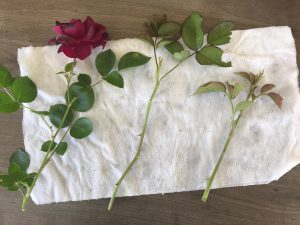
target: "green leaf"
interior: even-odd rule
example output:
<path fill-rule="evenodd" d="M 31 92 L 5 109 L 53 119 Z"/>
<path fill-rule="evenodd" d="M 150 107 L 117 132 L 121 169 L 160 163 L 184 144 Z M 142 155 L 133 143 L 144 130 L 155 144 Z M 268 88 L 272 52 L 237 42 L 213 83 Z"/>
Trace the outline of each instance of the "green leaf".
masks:
<path fill-rule="evenodd" d="M 106 77 L 105 78 L 106 81 L 111 84 L 117 87 L 122 88 L 124 87 L 124 83 L 123 78 L 119 72 L 118 71 L 114 71 L 112 72 Z"/>
<path fill-rule="evenodd" d="M 18 186 L 15 184 L 12 185 L 7 187 L 8 190 L 11 191 L 15 191 L 19 190 Z"/>
<path fill-rule="evenodd" d="M 19 103 L 16 102 L 11 99 L 6 93 L 0 92 L 0 112 L 5 113 L 9 113 L 14 112 L 18 110 L 20 106 L 19 107 Z"/>
<path fill-rule="evenodd" d="M 56 150 L 55 150 L 57 154 L 62 155 L 64 155 L 66 151 L 68 146 L 67 142 L 63 142 L 59 143 L 56 147 Z"/>
<path fill-rule="evenodd" d="M 110 49 L 107 50 L 102 52 L 97 55 L 95 63 L 96 63 L 96 67 L 101 76 L 105 77 L 106 76 L 110 73 L 114 66 L 116 59 L 114 52 Z"/>
<path fill-rule="evenodd" d="M 230 95 L 233 100 L 243 89 L 243 88 L 242 84 L 238 83 L 236 84 L 235 84 L 232 90 L 231 92 L 230 90 Z"/>
<path fill-rule="evenodd" d="M 71 108 L 76 111 L 83 112 L 85 112 L 92 108 L 93 104 L 94 104 L 95 98 L 93 89 L 82 84 L 78 82 L 75 82 L 77 83 L 73 83 L 69 88 L 69 92 L 70 100 L 71 101 L 75 98 L 76 98 L 75 102 L 72 104 Z M 66 99 L 68 99 L 67 97 L 67 93 L 66 95 Z"/>
<path fill-rule="evenodd" d="M 243 101 L 239 103 L 238 103 L 235 108 L 234 111 L 234 113 L 241 111 L 242 111 L 253 105 L 253 102 L 251 101 Z"/>
<path fill-rule="evenodd" d="M 26 76 L 22 77 L 19 77 L 15 78 L 12 84 L 12 92 L 14 96 L 16 101 L 21 102 L 31 102 L 36 98 L 37 94 L 37 88 L 34 82 Z"/>
<path fill-rule="evenodd" d="M 11 85 L 13 81 L 12 75 L 11 74 L 8 69 L 1 65 L 0 66 L 0 87 L 7 87 Z"/>
<path fill-rule="evenodd" d="M 29 166 L 30 162 L 30 158 L 27 152 L 26 153 L 24 149 L 19 148 L 12 154 L 9 160 L 10 165 L 12 163 L 18 164 L 17 165 L 24 171 L 26 171 Z"/>
<path fill-rule="evenodd" d="M 152 46 L 154 46 L 154 42 L 152 37 L 147 35 L 141 35 L 137 38 Z"/>
<path fill-rule="evenodd" d="M 182 43 L 181 45 L 178 41 L 174 41 L 169 44 L 165 45 L 165 48 L 173 55 L 174 53 L 183 51 L 184 49 L 182 45 Z"/>
<path fill-rule="evenodd" d="M 44 142 L 41 147 L 41 151 L 46 152 L 49 150 L 49 151 L 53 150 L 56 146 L 57 144 L 56 142 L 52 142 L 52 145 L 51 142 L 51 140 Z M 50 143 L 51 145 L 50 147 Z"/>
<path fill-rule="evenodd" d="M 65 69 L 64 70 L 66 73 L 71 72 L 76 65 L 76 62 L 71 62 L 69 63 L 68 63 L 65 65 Z"/>
<path fill-rule="evenodd" d="M 71 110 L 69 110 L 67 114 L 63 123 L 62 122 L 65 114 L 67 110 L 67 106 L 63 104 L 58 104 L 51 106 L 49 112 L 49 118 L 51 122 L 54 126 L 58 128 L 61 124 L 62 123 L 61 129 L 62 128 L 67 127 L 71 123 L 73 118 L 73 114 Z"/>
<path fill-rule="evenodd" d="M 202 22 L 202 18 L 200 14 L 195 12 L 193 12 L 184 22 L 182 28 L 182 38 L 184 42 L 187 47 L 194 50 L 198 49 L 202 46 L 203 42 L 203 37 Z"/>
<path fill-rule="evenodd" d="M 91 84 L 91 77 L 89 75 L 85 74 L 79 74 L 77 78 L 79 82 L 87 86 L 90 86 Z"/>
<path fill-rule="evenodd" d="M 263 85 L 260 91 L 261 94 L 263 94 L 269 91 L 275 87 L 275 85 L 271 84 L 266 84 L 264 85 Z"/>
<path fill-rule="evenodd" d="M 279 94 L 272 92 L 271 92 L 267 94 L 280 109 L 282 107 L 283 99 Z"/>
<path fill-rule="evenodd" d="M 23 171 L 19 165 L 15 163 L 10 163 L 9 166 L 8 170 L 8 174 L 10 179 L 11 184 L 22 180 L 26 178 L 27 176 L 27 175 L 26 171 Z"/>
<path fill-rule="evenodd" d="M 0 175 L 0 186 L 4 187 L 8 187 L 7 188 L 13 185 L 14 185 L 15 181 L 15 180 L 12 176 L 6 175 Z"/>
<path fill-rule="evenodd" d="M 164 39 L 160 40 L 157 44 L 157 49 L 165 46 L 173 42 L 173 40 L 167 39 Z"/>
<path fill-rule="evenodd" d="M 19 165 L 13 162 L 11 163 L 10 163 L 8 168 L 8 172 L 9 176 L 11 174 L 22 172 L 23 174 L 24 172 Z"/>
<path fill-rule="evenodd" d="M 231 31 L 233 27 L 234 26 L 232 22 L 221 22 L 213 27 L 208 34 L 207 40 L 209 44 L 214 45 L 222 45 L 230 42 L 230 36 L 232 33 Z"/>
<path fill-rule="evenodd" d="M 0 175 L 0 186 L 8 188 L 9 187 L 13 185 L 14 185 L 15 181 L 16 180 L 12 179 L 14 178 L 8 175 Z"/>
<path fill-rule="evenodd" d="M 49 115 L 49 112 L 47 111 L 38 111 L 31 109 L 30 111 L 38 115 L 47 116 Z"/>
<path fill-rule="evenodd" d="M 92 132 L 93 128 L 92 123 L 88 118 L 84 117 L 77 119 L 72 126 L 70 130 L 70 135 L 75 138 L 77 139 L 81 139 L 86 137 Z"/>
<path fill-rule="evenodd" d="M 199 87 L 198 88 L 194 94 L 194 95 L 199 94 L 211 92 L 226 92 L 226 87 L 222 82 L 216 81 L 211 81 L 213 82 L 209 82 L 204 84 Z"/>
<path fill-rule="evenodd" d="M 121 57 L 118 65 L 118 69 L 119 71 L 125 69 L 133 67 L 140 66 L 145 64 L 149 61 L 151 57 L 149 57 L 137 52 L 128 52 Z"/>
<path fill-rule="evenodd" d="M 196 59 L 200 65 L 217 65 L 223 67 L 229 67 L 231 66 L 231 62 L 223 62 L 222 60 L 222 56 L 223 52 L 220 48 L 213 46 L 206 46 L 196 53 Z"/>
<path fill-rule="evenodd" d="M 173 55 L 173 56 L 176 60 L 181 61 L 189 57 L 190 53 L 188 50 L 184 50 L 180 52 L 175 52 Z"/>
<path fill-rule="evenodd" d="M 158 30 L 158 36 L 161 37 L 166 37 L 174 39 L 177 39 L 180 35 L 181 28 L 181 24 L 177 22 L 172 21 L 168 21 L 160 26 Z"/>
<path fill-rule="evenodd" d="M 32 173 L 28 174 L 28 176 L 21 182 L 25 182 L 29 187 L 31 187 L 34 179 L 37 174 L 38 173 Z"/>

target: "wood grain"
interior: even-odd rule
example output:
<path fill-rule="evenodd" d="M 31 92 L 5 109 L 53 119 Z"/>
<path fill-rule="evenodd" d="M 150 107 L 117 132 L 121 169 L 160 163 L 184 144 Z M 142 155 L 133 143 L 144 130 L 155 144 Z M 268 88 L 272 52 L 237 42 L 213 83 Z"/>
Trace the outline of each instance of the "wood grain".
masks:
<path fill-rule="evenodd" d="M 197 225 L 201 224 L 252 225 L 300 225 L 300 167 L 299 165 L 278 181 L 267 185 L 220 189 L 212 191 L 207 205 L 200 203 L 200 191 L 192 192 L 125 198 L 119 198 L 113 211 L 109 213 L 106 211 L 108 200 L 75 202 L 36 206 L 30 203 L 26 213 L 20 212 L 20 205 L 21 197 L 13 193 L 9 193 L 1 188 L 0 195 L 0 225 L 28 224 L 35 225 L 62 224 L 67 225 L 86 224 L 104 224 L 117 225 L 121 224 L 144 225 L 168 224 Z M 17 47 L 30 45 L 39 46 L 47 44 L 47 40 L 54 35 L 50 29 L 55 20 L 66 21 L 73 17 L 82 18 L 89 15 L 106 25 L 113 39 L 132 37 L 144 32 L 143 22 L 154 14 L 166 13 L 170 19 L 181 21 L 192 11 L 200 11 L 205 18 L 204 27 L 208 28 L 220 20 L 230 20 L 236 23 L 236 29 L 243 29 L 276 25 L 287 25 L 292 27 L 298 51 L 300 46 L 300 0 L 230 0 L 226 1 L 216 0 L 187 0 L 183 1 L 175 0 L 127 0 L 123 1 L 105 0 L 49 0 L 45 1 L 33 0 L 0 0 L 0 63 L 6 66 L 18 75 L 17 54 Z M 21 125 L 22 114 L 19 112 L 12 115 L 0 115 L 0 138 L 1 142 L 0 151 L 0 167 L 2 171 L 6 170 L 8 159 L 14 149 L 23 145 Z"/>

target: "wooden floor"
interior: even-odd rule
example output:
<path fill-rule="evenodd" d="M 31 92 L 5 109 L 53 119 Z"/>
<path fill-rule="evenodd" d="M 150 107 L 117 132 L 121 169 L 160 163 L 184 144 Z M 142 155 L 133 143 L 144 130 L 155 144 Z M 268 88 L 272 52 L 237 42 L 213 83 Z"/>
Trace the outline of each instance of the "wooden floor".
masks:
<path fill-rule="evenodd" d="M 30 203 L 25 213 L 20 212 L 20 205 L 21 197 L 15 193 L 10 193 L 2 189 L 0 191 L 0 225 L 55 225 L 100 224 L 119 225 L 123 224 L 132 225 L 180 224 L 184 225 L 215 224 L 238 225 L 300 225 L 300 165 L 279 180 L 268 185 L 221 189 L 212 191 L 208 203 L 203 205 L 200 201 L 201 191 L 171 194 L 124 198 L 119 199 L 112 212 L 108 213 L 107 209 L 108 199 L 93 201 L 74 202 L 37 206 Z M 195 0 L 128 0 L 122 1 L 106 0 L 0 0 L 0 63 L 6 66 L 18 75 L 18 67 L 16 58 L 18 47 L 32 45 L 37 46 L 46 45 L 49 38 L 53 36 L 51 28 L 55 20 L 66 21 L 73 17 L 84 18 L 87 14 L 106 25 L 113 39 L 132 37 L 144 32 L 143 24 L 151 15 L 166 13 L 170 19 L 181 21 L 192 11 L 200 11 L 204 17 L 204 27 L 208 28 L 220 20 L 230 20 L 235 22 L 237 29 L 243 29 L 279 25 L 287 25 L 292 27 L 298 51 L 300 47 L 300 0 L 294 0 Z M 14 149 L 23 145 L 21 124 L 22 114 L 19 112 L 13 115 L 0 115 L 0 170 L 5 172 L 10 154 Z"/>

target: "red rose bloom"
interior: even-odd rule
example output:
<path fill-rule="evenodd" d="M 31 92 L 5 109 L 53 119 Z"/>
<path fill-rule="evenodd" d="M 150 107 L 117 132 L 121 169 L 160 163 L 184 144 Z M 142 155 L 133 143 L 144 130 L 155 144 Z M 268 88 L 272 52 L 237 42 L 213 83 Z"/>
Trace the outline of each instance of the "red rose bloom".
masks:
<path fill-rule="evenodd" d="M 82 60 L 88 57 L 91 53 L 91 49 L 100 46 L 105 47 L 106 42 L 108 38 L 108 35 L 105 28 L 102 24 L 95 23 L 93 19 L 88 16 L 83 22 L 79 19 L 73 19 L 68 23 L 64 23 L 56 22 L 56 26 L 53 27 L 54 32 L 56 33 L 56 37 L 50 40 L 49 39 L 49 44 L 61 44 L 57 52 L 63 52 L 67 56 L 71 58 L 77 58 Z"/>

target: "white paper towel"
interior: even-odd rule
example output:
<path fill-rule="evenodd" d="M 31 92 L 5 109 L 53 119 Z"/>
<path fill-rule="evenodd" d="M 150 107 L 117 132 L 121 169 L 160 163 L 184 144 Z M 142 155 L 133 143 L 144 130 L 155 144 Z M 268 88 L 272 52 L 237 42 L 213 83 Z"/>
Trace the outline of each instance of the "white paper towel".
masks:
<path fill-rule="evenodd" d="M 258 72 L 264 69 L 265 77 L 262 83 L 273 83 L 284 99 L 282 111 L 267 97 L 260 98 L 255 105 L 244 114 L 214 181 L 213 188 L 268 183 L 277 179 L 300 162 L 299 140 L 300 116 L 300 100 L 298 88 L 295 44 L 289 27 L 270 27 L 233 32 L 231 42 L 221 48 L 225 50 L 224 60 L 231 60 L 233 67 L 200 66 L 193 57 L 180 66 L 163 81 L 154 101 L 140 158 L 123 182 L 119 190 L 119 196 L 127 196 L 196 190 L 204 188 L 207 180 L 219 156 L 229 132 L 230 106 L 225 97 L 218 92 L 199 96 L 190 96 L 200 84 L 213 80 L 236 82 L 242 82 L 246 88 L 249 83 L 233 73 L 240 71 Z M 120 89 L 103 82 L 95 88 L 96 101 L 92 110 L 78 115 L 88 117 L 93 121 L 94 131 L 87 139 L 75 140 L 68 135 L 66 140 L 69 144 L 69 148 L 63 157 L 55 155 L 43 172 L 34 189 L 31 196 L 35 203 L 40 204 L 55 202 L 74 201 L 109 197 L 116 182 L 135 154 L 144 117 L 145 106 L 153 88 L 155 79 L 154 62 L 153 58 L 147 65 L 123 72 L 125 88 Z M 57 54 L 57 46 L 47 47 L 25 47 L 18 50 L 18 60 L 22 76 L 27 75 L 38 85 L 38 99 L 28 105 L 39 110 L 48 110 L 50 105 L 64 102 L 66 83 L 63 77 L 55 73 L 64 69 L 65 64 L 72 60 L 61 54 Z M 39 150 L 43 142 L 49 140 L 50 134 L 47 128 L 39 117 L 25 110 L 23 116 L 23 128 L 25 147 L 31 157 L 30 171 L 37 171 L 45 154 Z M 150 46 L 137 39 L 124 39 L 108 42 L 107 47 L 112 49 L 118 57 L 129 51 L 137 51 L 153 57 L 153 51 Z M 96 55 L 102 49 L 96 49 L 89 58 L 76 64 L 76 72 L 91 74 L 94 83 L 100 78 L 96 71 L 94 63 Z M 169 53 L 162 49 L 157 52 L 164 60 L 162 73 L 176 64 Z M 246 90 L 239 98 L 245 98 Z"/>

